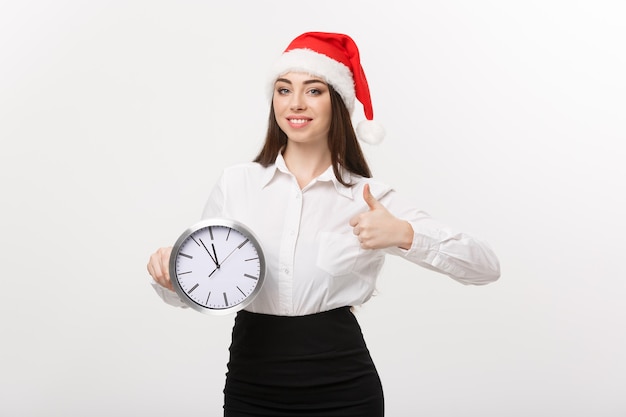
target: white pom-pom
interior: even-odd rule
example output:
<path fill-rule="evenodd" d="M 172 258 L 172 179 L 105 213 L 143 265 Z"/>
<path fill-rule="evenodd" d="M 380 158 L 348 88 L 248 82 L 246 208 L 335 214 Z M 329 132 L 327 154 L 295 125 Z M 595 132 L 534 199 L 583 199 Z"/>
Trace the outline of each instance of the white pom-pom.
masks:
<path fill-rule="evenodd" d="M 364 120 L 359 122 L 356 128 L 356 134 L 358 139 L 363 142 L 372 145 L 377 145 L 381 143 L 385 137 L 386 132 L 383 126 L 379 123 L 375 121 L 371 120 Z"/>

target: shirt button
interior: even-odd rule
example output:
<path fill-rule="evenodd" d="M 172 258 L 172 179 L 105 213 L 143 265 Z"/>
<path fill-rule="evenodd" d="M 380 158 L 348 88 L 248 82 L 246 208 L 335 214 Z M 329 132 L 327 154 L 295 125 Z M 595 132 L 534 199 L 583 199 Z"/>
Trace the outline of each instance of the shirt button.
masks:
<path fill-rule="evenodd" d="M 284 268 L 284 273 L 288 275 L 289 275 L 290 271 L 288 268 Z"/>

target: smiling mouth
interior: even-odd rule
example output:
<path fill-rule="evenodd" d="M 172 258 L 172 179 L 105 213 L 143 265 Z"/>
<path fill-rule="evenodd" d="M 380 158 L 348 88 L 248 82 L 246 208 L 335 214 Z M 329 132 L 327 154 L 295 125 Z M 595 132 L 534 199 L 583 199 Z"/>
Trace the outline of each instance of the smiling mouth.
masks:
<path fill-rule="evenodd" d="M 310 121 L 309 119 L 288 119 L 289 122 L 296 125 L 301 125 L 306 123 Z"/>
<path fill-rule="evenodd" d="M 307 126 L 311 123 L 312 119 L 308 118 L 287 118 L 290 127 L 294 129 L 298 129 L 303 128 Z"/>

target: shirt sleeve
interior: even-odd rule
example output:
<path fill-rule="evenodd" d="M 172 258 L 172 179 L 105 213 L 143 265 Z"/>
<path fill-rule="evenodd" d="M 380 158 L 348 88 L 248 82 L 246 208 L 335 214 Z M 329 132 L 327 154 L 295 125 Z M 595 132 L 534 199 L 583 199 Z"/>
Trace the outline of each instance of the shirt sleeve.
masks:
<path fill-rule="evenodd" d="M 180 298 L 176 292 L 163 287 L 157 283 L 153 280 L 151 280 L 151 284 L 153 288 L 156 292 L 159 297 L 167 304 L 176 307 L 186 308 L 188 307 Z"/>
<path fill-rule="evenodd" d="M 204 219 L 212 217 L 220 217 L 222 214 L 224 205 L 226 188 L 224 182 L 225 184 L 225 173 L 222 174 L 214 186 L 211 192 L 203 210 L 202 214 L 202 218 Z"/>
<path fill-rule="evenodd" d="M 402 257 L 411 262 L 446 275 L 463 284 L 470 285 L 483 285 L 496 281 L 500 276 L 500 268 L 499 261 L 494 252 L 488 243 L 478 238 L 456 230 L 445 224 L 439 222 L 423 211 L 418 210 L 403 202 L 398 198 L 395 191 L 391 190 L 380 198 L 381 203 L 394 215 L 410 223 L 414 232 L 413 241 L 410 249 L 388 248 L 387 253 Z"/>

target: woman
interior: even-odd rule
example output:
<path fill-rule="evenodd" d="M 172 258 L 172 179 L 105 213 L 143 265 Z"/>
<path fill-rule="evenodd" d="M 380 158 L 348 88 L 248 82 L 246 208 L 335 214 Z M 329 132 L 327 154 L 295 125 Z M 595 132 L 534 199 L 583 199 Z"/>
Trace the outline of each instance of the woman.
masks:
<path fill-rule="evenodd" d="M 272 102 L 265 144 L 254 162 L 227 168 L 212 191 L 202 217 L 224 217 L 236 219 L 254 230 L 264 247 L 268 271 L 262 291 L 246 309 L 237 313 L 233 330 L 224 401 L 225 416 L 384 416 L 382 386 L 351 307 L 365 303 L 372 296 L 386 253 L 400 256 L 416 264 L 443 273 L 464 284 L 485 284 L 499 279 L 498 259 L 486 244 L 441 224 L 402 200 L 389 186 L 373 180 L 357 139 L 375 143 L 382 139 L 383 131 L 375 124 L 367 81 L 360 64 L 358 50 L 352 39 L 342 34 L 313 32 L 301 35 L 292 41 L 272 71 Z M 158 292 L 167 303 L 182 306 L 169 281 L 168 265 L 171 248 L 161 248 L 151 256 L 148 266 Z M 350 117 L 356 98 L 362 103 L 366 119 L 354 130 Z"/>

